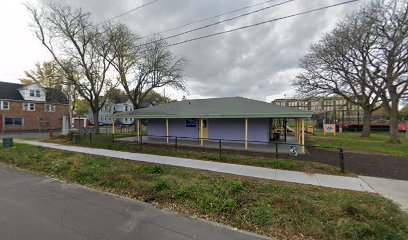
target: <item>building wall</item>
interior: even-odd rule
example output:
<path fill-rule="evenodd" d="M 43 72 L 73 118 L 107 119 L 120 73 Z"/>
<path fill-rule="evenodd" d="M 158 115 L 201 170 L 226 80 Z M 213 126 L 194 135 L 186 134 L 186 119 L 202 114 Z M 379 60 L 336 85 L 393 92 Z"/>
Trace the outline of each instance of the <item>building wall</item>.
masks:
<path fill-rule="evenodd" d="M 208 138 L 216 139 L 235 140 L 245 141 L 245 119 L 208 119 Z M 269 119 L 248 119 L 248 141 L 256 141 L 269 142 Z M 195 138 L 199 138 L 199 130 L 198 128 L 199 120 L 197 120 L 197 127 L 186 127 L 185 119 L 169 119 L 169 136 L 188 137 Z M 166 136 L 166 126 L 165 119 L 148 119 L 148 135 L 157 136 Z"/>
<path fill-rule="evenodd" d="M 197 126 L 195 127 L 186 127 L 186 120 L 184 119 L 169 119 L 169 136 L 188 137 L 194 138 L 198 138 L 199 137 L 198 130 L 198 119 L 197 122 Z M 159 136 L 166 136 L 166 123 L 165 119 L 151 119 L 149 120 L 148 121 L 148 135 Z"/>
<path fill-rule="evenodd" d="M 7 131 L 32 130 L 47 129 L 62 129 L 63 115 L 69 116 L 69 106 L 65 104 L 54 104 L 56 107 L 55 112 L 45 112 L 45 103 L 41 103 L 35 102 L 35 111 L 23 111 L 22 101 L 9 101 L 9 110 L 0 110 L 0 116 L 2 121 L 3 128 L 0 130 Z M 21 118 L 23 122 L 22 126 L 5 125 L 6 118 Z"/>
<path fill-rule="evenodd" d="M 232 140 L 245 140 L 245 119 L 209 119 L 209 138 L 221 139 Z M 269 119 L 248 119 L 248 141 L 256 141 L 269 142 Z"/>
<path fill-rule="evenodd" d="M 147 129 L 148 135 L 157 136 L 166 136 L 166 126 L 165 119 L 149 119 L 147 123 Z"/>
<path fill-rule="evenodd" d="M 186 127 L 186 120 L 184 119 L 169 119 L 169 135 L 172 136 L 186 137 L 197 138 L 199 137 L 199 129 L 198 131 L 199 120 L 197 120 L 197 124 L 196 127 Z"/>
<path fill-rule="evenodd" d="M 269 124 L 269 119 L 248 119 L 248 140 L 251 141 L 258 141 L 269 142 L 269 129 L 270 131 Z"/>

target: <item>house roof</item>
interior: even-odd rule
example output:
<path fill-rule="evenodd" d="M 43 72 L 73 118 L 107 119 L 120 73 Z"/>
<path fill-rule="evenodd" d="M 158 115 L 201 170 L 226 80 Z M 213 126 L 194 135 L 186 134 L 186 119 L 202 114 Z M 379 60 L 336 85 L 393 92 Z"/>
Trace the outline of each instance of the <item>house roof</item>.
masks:
<path fill-rule="evenodd" d="M 19 89 L 25 86 L 24 84 L 11 83 L 7 82 L 0 82 L 0 99 L 15 100 L 20 101 L 24 101 L 24 99 L 21 95 L 19 91 Z M 58 89 L 50 88 L 45 88 L 46 92 L 46 102 L 49 103 L 55 103 L 68 104 L 68 100 L 64 94 Z"/>
<path fill-rule="evenodd" d="M 307 111 L 289 107 L 280 106 L 273 104 L 241 97 L 229 97 L 225 98 L 218 98 L 204 99 L 188 100 L 173 102 L 166 104 L 142 109 L 138 109 L 134 111 L 118 113 L 107 116 L 111 118 L 124 118 L 122 117 L 139 119 L 182 118 L 259 118 L 282 117 L 311 117 L 312 113 Z"/>
<path fill-rule="evenodd" d="M 125 103 L 129 101 L 129 98 L 126 96 L 115 96 L 115 100 L 114 98 L 116 104 L 119 103 Z"/>

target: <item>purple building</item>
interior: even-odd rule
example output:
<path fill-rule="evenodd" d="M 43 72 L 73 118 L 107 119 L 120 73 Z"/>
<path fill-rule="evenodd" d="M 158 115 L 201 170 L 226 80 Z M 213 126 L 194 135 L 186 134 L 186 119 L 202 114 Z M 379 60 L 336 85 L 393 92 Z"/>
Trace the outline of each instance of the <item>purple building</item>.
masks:
<path fill-rule="evenodd" d="M 299 144 L 304 144 L 304 118 L 311 117 L 311 113 L 307 111 L 277 105 L 260 101 L 239 97 L 230 97 L 226 98 L 220 98 L 189 100 L 185 100 L 124 113 L 115 114 L 112 118 L 132 118 L 137 120 L 138 127 L 142 119 L 147 127 L 147 135 L 153 137 L 167 137 L 167 142 L 169 137 L 175 137 L 205 140 L 214 140 L 221 139 L 225 141 L 240 141 L 245 142 L 245 147 L 250 142 L 267 143 L 274 140 L 286 140 L 286 124 L 289 120 L 295 122 L 294 136 Z"/>

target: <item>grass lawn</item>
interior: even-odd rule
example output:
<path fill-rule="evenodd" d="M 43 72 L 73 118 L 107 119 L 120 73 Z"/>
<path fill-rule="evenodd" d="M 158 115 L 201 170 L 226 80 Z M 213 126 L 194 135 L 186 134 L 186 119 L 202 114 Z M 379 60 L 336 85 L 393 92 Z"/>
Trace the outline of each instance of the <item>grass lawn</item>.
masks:
<path fill-rule="evenodd" d="M 14 148 L 0 149 L 0 162 L 17 167 L 34 171 L 67 181 L 149 202 L 158 206 L 216 221 L 242 229 L 282 239 L 408 239 L 408 215 L 400 211 L 396 205 L 378 195 L 303 185 L 281 183 L 272 181 L 265 181 L 160 165 L 143 164 L 135 162 L 42 148 L 28 145 L 17 144 Z"/>
<path fill-rule="evenodd" d="M 319 132 L 316 136 L 309 135 L 309 139 L 315 144 L 319 146 L 326 147 L 339 147 L 340 145 L 344 147 L 345 151 L 350 150 L 355 150 L 364 152 L 375 153 L 382 153 L 394 155 L 399 156 L 408 156 L 408 140 L 404 139 L 404 135 L 401 134 L 401 144 L 393 144 L 388 142 L 389 138 L 387 135 L 381 134 L 372 133 L 369 139 L 363 139 L 360 137 L 360 133 L 337 133 L 336 136 L 331 135 L 323 136 L 323 133 Z"/>
<path fill-rule="evenodd" d="M 166 147 L 166 146 L 161 147 L 159 146 L 146 144 L 141 148 L 139 144 L 117 143 L 112 143 L 112 135 L 100 134 L 92 136 L 92 144 L 90 141 L 90 137 L 75 140 L 75 145 L 114 150 L 133 152 L 137 152 L 157 155 L 181 157 L 186 158 L 203 160 L 246 165 L 295 171 L 299 171 L 311 173 L 317 173 L 337 175 L 352 175 L 349 173 L 341 173 L 339 167 L 329 165 L 320 163 L 286 159 L 275 159 L 274 157 L 256 156 L 248 156 L 237 154 L 233 154 L 224 152 L 221 157 L 220 157 L 218 152 L 200 151 L 200 149 L 188 150 L 179 148 L 176 152 L 173 146 Z M 63 139 L 56 139 L 51 142 L 55 142 L 67 144 Z"/>

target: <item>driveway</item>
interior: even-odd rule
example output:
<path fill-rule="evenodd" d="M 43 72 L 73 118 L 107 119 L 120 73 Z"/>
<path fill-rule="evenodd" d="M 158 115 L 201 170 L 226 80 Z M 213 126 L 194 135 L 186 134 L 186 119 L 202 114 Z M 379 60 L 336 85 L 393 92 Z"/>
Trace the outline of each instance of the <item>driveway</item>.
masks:
<path fill-rule="evenodd" d="M 69 184 L 46 177 L 0 165 L 0 233 L 1 239 L 96 239 L 162 239 L 232 239 L 236 240 L 243 239 L 267 239 L 257 235 L 239 231 L 207 221 L 185 217 L 172 212 L 156 208 L 148 204 L 109 194 L 95 191 L 78 186 Z"/>

